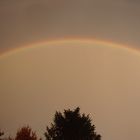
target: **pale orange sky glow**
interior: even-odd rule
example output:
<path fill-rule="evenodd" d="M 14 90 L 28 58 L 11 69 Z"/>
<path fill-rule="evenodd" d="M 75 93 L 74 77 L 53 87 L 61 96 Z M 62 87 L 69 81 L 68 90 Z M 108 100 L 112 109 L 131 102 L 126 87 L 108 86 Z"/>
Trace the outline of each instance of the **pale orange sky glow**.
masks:
<path fill-rule="evenodd" d="M 140 52 L 124 47 L 107 43 L 106 44 L 99 41 L 75 40 L 62 40 L 44 44 L 44 43 L 32 47 L 19 49 L 0 56 L 0 67 L 1 71 L 0 76 L 1 77 L 0 82 L 1 87 L 0 90 L 0 100 L 1 104 L 0 108 L 1 120 L 0 125 L 7 133 L 13 135 L 17 128 L 18 128 L 25 124 L 28 124 L 42 136 L 46 125 L 50 124 L 53 115 L 56 110 L 61 110 L 68 108 L 73 108 L 77 106 L 81 106 L 81 112 L 89 113 L 93 120 L 93 122 L 96 126 L 97 132 L 101 134 L 103 140 L 113 139 L 114 140 L 129 140 L 139 138 L 139 134 L 140 124 L 139 120 L 140 116 L 139 106 L 140 96 L 139 92 L 140 88 L 139 84 L 140 78 Z"/>

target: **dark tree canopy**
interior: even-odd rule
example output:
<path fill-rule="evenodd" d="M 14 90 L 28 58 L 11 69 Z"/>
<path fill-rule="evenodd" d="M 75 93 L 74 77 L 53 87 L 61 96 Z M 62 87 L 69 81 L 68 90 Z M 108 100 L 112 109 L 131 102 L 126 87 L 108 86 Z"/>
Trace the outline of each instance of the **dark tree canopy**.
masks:
<path fill-rule="evenodd" d="M 91 120 L 89 117 L 89 115 L 82 114 L 81 116 L 80 112 L 80 108 L 78 107 L 73 111 L 69 109 L 68 110 L 64 110 L 64 111 L 63 115 L 61 112 L 56 112 L 54 117 L 54 121 L 51 125 L 51 126 L 46 128 L 46 130 L 45 134 L 46 140 L 101 140 L 101 136 L 96 133 L 95 131 L 95 127 L 96 126 L 92 125 Z"/>

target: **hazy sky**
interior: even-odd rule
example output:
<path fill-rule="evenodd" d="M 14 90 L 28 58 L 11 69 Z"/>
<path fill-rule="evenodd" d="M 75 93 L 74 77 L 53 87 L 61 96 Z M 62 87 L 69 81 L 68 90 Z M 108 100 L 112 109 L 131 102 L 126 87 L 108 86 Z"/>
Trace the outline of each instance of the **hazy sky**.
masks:
<path fill-rule="evenodd" d="M 26 44 L 30 44 L 32 42 L 38 42 L 38 41 L 56 38 L 71 37 L 87 37 L 96 38 L 100 40 L 110 40 L 117 43 L 127 44 L 133 47 L 139 47 L 140 43 L 139 39 L 140 33 L 140 2 L 137 0 L 0 0 L 0 45 L 1 51 L 5 50 L 6 48 L 10 48 Z"/>
<path fill-rule="evenodd" d="M 6 134 L 14 134 L 17 128 L 21 127 L 24 124 L 30 124 L 35 131 L 40 132 L 40 135 L 44 133 L 46 125 L 51 123 L 55 110 L 61 110 L 68 108 L 73 108 L 77 106 L 81 106 L 81 111 L 90 114 L 97 129 L 97 132 L 103 136 L 103 140 L 126 140 L 139 139 L 140 121 L 139 122 L 140 114 L 139 106 L 140 100 L 140 93 L 139 95 L 140 88 L 139 84 L 140 78 L 140 53 L 123 48 L 117 47 L 110 47 L 107 45 L 85 42 L 70 41 L 58 43 L 58 42 L 47 44 L 43 46 L 33 48 L 25 49 L 21 51 L 14 52 L 4 56 L 0 57 L 0 70 L 1 68 L 0 79 L 0 113 L 1 115 L 0 126 L 5 130 Z"/>
<path fill-rule="evenodd" d="M 43 47 L 39 46 L 34 48 L 25 49 L 2 56 L 0 54 L 0 116 L 1 114 L 0 126 L 8 133 L 13 134 L 17 128 L 25 124 L 29 123 L 33 128 L 39 132 L 45 131 L 45 126 L 49 123 L 55 111 L 63 108 L 80 106 L 83 112 L 90 113 L 96 124 L 98 132 L 103 136 L 103 140 L 126 140 L 139 139 L 140 121 L 139 123 L 140 114 L 139 107 L 140 97 L 139 93 L 140 89 L 139 83 L 140 79 L 140 54 L 131 50 L 118 47 L 114 48 L 104 44 L 88 43 L 87 41 L 83 42 L 70 41 L 66 42 L 47 44 Z M 0 0 L 0 52 L 6 52 L 10 49 L 37 43 L 43 41 L 70 38 L 91 38 L 101 40 L 110 41 L 114 43 L 125 44 L 134 48 L 139 48 L 140 44 L 140 2 L 137 0 Z"/>

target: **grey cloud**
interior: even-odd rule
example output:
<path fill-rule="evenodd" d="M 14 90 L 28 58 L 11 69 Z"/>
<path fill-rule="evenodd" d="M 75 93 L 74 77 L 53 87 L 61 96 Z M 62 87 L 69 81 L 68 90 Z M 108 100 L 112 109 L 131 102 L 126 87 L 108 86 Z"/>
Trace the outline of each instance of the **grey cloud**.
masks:
<path fill-rule="evenodd" d="M 1 22 L 0 25 L 0 44 L 1 50 L 18 46 L 25 44 L 28 44 L 32 42 L 36 42 L 40 40 L 45 40 L 49 38 L 58 38 L 72 36 L 86 37 L 90 37 L 107 40 L 111 40 L 115 42 L 123 43 L 138 47 L 140 44 L 139 40 L 140 32 L 140 27 L 139 29 L 140 21 L 140 9 L 138 5 L 132 5 L 123 0 L 116 1 L 114 0 L 100 1 L 94 0 L 77 0 L 73 1 L 63 0 L 58 1 L 54 0 L 43 0 L 19 1 L 15 0 L 11 2 L 11 1 L 6 0 L 1 2 L 0 17 Z"/>

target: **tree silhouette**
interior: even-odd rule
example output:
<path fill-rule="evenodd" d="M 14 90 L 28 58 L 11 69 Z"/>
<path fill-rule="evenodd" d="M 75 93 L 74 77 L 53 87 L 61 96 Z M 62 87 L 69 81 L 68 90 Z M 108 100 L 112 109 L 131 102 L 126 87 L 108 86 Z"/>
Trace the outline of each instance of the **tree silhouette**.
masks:
<path fill-rule="evenodd" d="M 28 126 L 24 126 L 26 127 L 22 127 L 20 130 L 19 128 L 19 132 L 18 130 L 15 138 L 15 140 L 37 140 L 37 136 L 35 132 L 33 132 L 31 128 Z"/>
<path fill-rule="evenodd" d="M 96 126 L 92 125 L 91 120 L 89 117 L 89 115 L 85 115 L 85 114 L 80 115 L 80 108 L 78 107 L 73 111 L 69 109 L 68 110 L 64 110 L 64 111 L 63 115 L 61 112 L 56 112 L 54 117 L 54 121 L 51 125 L 51 126 L 46 128 L 46 130 L 45 134 L 46 140 L 101 140 L 101 136 L 95 133 L 95 127 Z"/>

